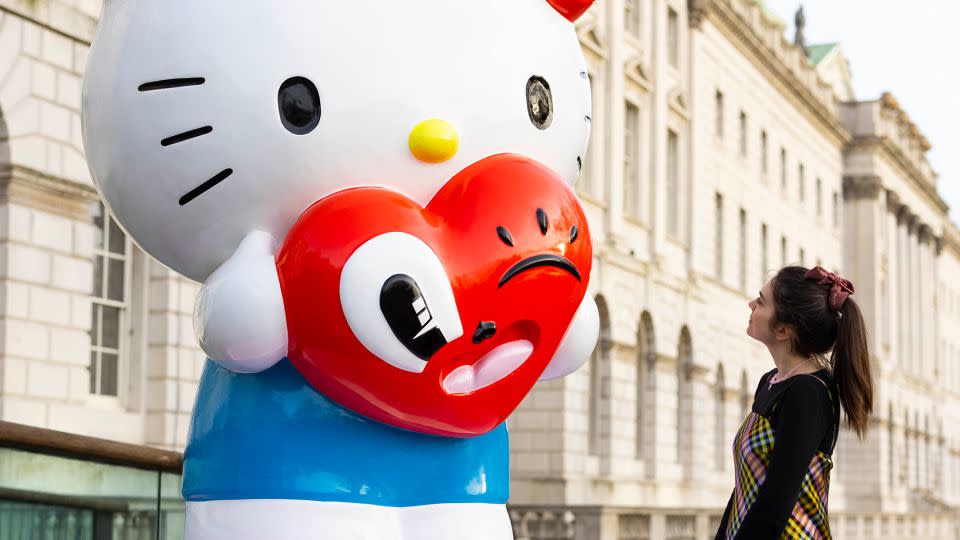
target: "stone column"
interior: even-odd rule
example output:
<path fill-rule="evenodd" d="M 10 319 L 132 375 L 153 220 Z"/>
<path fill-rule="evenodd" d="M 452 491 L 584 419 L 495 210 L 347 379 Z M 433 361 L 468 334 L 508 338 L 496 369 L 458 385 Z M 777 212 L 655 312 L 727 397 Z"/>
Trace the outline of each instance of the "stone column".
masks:
<path fill-rule="evenodd" d="M 898 314 L 901 308 L 900 296 L 900 281 L 899 254 L 897 250 L 898 242 L 898 231 L 896 214 L 900 206 L 899 197 L 893 191 L 887 191 L 887 211 L 885 215 L 885 222 L 887 243 L 885 247 L 887 264 L 887 296 L 888 300 L 886 308 L 887 312 L 883 314 L 887 331 L 886 339 L 890 346 L 891 354 L 894 358 L 887 358 L 888 361 L 892 360 L 891 364 L 896 365 L 900 360 L 899 348 L 902 340 L 897 323 Z"/>
<path fill-rule="evenodd" d="M 914 374 L 919 374 L 923 366 L 923 357 L 920 327 L 922 313 L 920 309 L 920 302 L 923 296 L 920 290 L 920 283 L 923 278 L 920 266 L 920 222 L 918 216 L 913 216 L 910 225 L 910 263 L 912 272 L 910 277 L 911 293 L 910 306 L 911 304 L 910 339 L 913 346 L 912 352 L 913 356 L 912 361 Z"/>
<path fill-rule="evenodd" d="M 605 200 L 609 203 L 606 212 L 606 225 L 608 233 L 608 241 L 616 243 L 622 234 L 623 220 L 623 186 L 625 181 L 623 164 L 624 160 L 624 124 L 625 120 L 624 73 L 624 0 L 606 0 L 606 28 L 608 36 L 608 56 L 605 62 L 606 80 L 605 120 L 604 125 L 607 171 L 604 186 L 606 193 Z"/>
<path fill-rule="evenodd" d="M 658 261 L 662 258 L 667 228 L 667 212 L 666 175 L 668 95 L 666 86 L 668 63 L 666 42 L 667 22 L 667 7 L 665 2 L 658 1 L 653 3 L 653 35 L 652 60 L 654 86 L 651 107 L 651 126 L 652 132 L 649 139 L 652 143 L 650 179 L 652 200 L 650 221 L 652 230 L 651 245 L 651 256 L 654 261 Z"/>
<path fill-rule="evenodd" d="M 897 326 L 896 333 L 898 337 L 899 346 L 897 352 L 898 357 L 897 364 L 905 370 L 909 365 L 908 360 L 908 352 L 910 340 L 907 325 L 909 309 L 909 293 L 907 287 L 909 280 L 907 261 L 908 257 L 906 246 L 906 219 L 907 211 L 905 207 L 901 206 L 898 211 L 896 218 L 896 229 L 897 247 L 895 257 L 898 273 L 897 289 L 899 309 L 896 318 Z"/>

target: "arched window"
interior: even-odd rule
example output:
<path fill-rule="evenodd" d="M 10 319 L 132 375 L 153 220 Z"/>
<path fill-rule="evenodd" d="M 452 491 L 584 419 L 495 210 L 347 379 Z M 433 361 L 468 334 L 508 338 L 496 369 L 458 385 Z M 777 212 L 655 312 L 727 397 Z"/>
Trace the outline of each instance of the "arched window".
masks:
<path fill-rule="evenodd" d="M 609 363 L 609 351 L 611 343 L 611 335 L 609 314 L 606 303 L 603 297 L 598 295 L 596 301 L 600 317 L 600 332 L 598 344 L 591 357 L 589 364 L 588 430 L 588 449 L 590 455 L 600 455 L 601 446 L 601 440 L 605 434 L 603 427 L 605 403 L 609 398 L 605 396 L 603 388 L 604 384 L 605 372 Z"/>
<path fill-rule="evenodd" d="M 681 330 L 678 345 L 677 370 L 677 462 L 683 465 L 692 465 L 693 435 L 693 383 L 692 379 L 693 371 L 692 344 L 689 330 L 685 325 Z"/>
<path fill-rule="evenodd" d="M 888 442 L 887 446 L 888 460 L 888 486 L 892 489 L 895 483 L 895 433 L 893 404 L 888 402 Z"/>
<path fill-rule="evenodd" d="M 644 312 L 641 316 L 638 327 L 637 340 L 636 393 L 636 425 L 635 434 L 636 438 L 635 451 L 637 459 L 650 459 L 652 456 L 655 428 L 654 402 L 655 378 L 653 371 L 656 361 L 656 351 L 654 331 L 652 318 L 649 312 Z"/>
<path fill-rule="evenodd" d="M 717 368 L 715 387 L 714 421 L 715 439 L 714 443 L 715 451 L 715 465 L 717 470 L 723 470 L 728 460 L 728 456 L 726 451 L 727 445 L 727 439 L 725 426 L 726 422 L 725 384 L 723 364 L 719 364 Z"/>
<path fill-rule="evenodd" d="M 913 487 L 913 463 L 911 460 L 911 455 L 910 448 L 911 444 L 910 425 L 909 413 L 905 409 L 904 413 L 903 430 L 904 458 L 902 470 L 904 478 L 908 487 Z"/>
<path fill-rule="evenodd" d="M 746 370 L 743 370 L 741 374 L 741 385 L 740 406 L 742 419 L 748 415 L 752 406 L 751 393 L 749 389 L 749 382 Z"/>

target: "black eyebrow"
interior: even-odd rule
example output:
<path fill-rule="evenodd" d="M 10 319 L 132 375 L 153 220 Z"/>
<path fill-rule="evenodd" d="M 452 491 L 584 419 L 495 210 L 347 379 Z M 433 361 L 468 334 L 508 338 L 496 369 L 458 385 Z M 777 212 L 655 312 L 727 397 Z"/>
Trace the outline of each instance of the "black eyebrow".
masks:
<path fill-rule="evenodd" d="M 185 78 L 169 79 L 149 82 L 141 84 L 137 89 L 141 92 L 146 92 L 167 89 L 201 85 L 205 83 L 205 78 L 201 77 L 192 77 L 190 78 Z"/>

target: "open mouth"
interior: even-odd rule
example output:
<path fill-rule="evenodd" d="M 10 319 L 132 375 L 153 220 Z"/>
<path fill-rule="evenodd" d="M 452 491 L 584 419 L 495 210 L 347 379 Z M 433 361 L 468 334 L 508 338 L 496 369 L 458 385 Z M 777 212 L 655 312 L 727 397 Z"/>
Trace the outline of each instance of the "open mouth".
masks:
<path fill-rule="evenodd" d="M 490 351 L 473 364 L 458 367 L 446 376 L 441 384 L 448 394 L 467 394 L 488 386 L 502 379 L 520 367 L 533 353 L 534 347 L 532 343 L 526 340 L 516 340 L 501 345 Z"/>

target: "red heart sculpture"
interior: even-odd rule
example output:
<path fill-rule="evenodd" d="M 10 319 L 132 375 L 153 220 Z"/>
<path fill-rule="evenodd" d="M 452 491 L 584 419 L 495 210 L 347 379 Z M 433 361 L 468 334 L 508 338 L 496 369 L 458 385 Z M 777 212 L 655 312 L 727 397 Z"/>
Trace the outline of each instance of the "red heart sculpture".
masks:
<path fill-rule="evenodd" d="M 486 433 L 504 421 L 530 390 L 551 361 L 587 290 L 593 254 L 586 219 L 573 191 L 550 169 L 528 158 L 504 153 L 475 163 L 451 179 L 424 208 L 399 193 L 379 188 L 357 188 L 333 194 L 310 207 L 289 232 L 276 258 L 287 315 L 290 360 L 317 390 L 341 405 L 370 418 L 402 428 L 436 435 L 464 437 Z"/>

